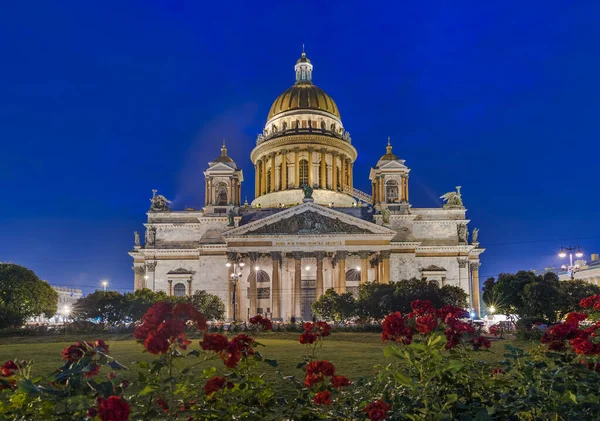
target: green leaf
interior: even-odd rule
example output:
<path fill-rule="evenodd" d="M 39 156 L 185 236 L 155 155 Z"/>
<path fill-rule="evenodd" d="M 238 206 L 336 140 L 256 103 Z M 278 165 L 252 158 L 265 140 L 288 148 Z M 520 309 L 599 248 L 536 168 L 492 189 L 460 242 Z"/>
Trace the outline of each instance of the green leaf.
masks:
<path fill-rule="evenodd" d="M 412 386 L 412 379 L 408 376 L 400 372 L 394 372 L 393 375 L 396 382 L 406 386 Z"/>
<path fill-rule="evenodd" d="M 454 393 L 452 394 L 447 394 L 446 397 L 446 404 L 452 404 L 458 401 L 458 395 Z"/>
<path fill-rule="evenodd" d="M 30 394 L 36 395 L 40 393 L 36 385 L 35 385 L 30 381 L 32 380 L 24 379 L 19 381 L 18 386 L 18 390 L 25 393 Z"/>
<path fill-rule="evenodd" d="M 296 367 L 297 369 L 301 369 L 305 367 L 307 365 L 307 361 L 303 361 L 303 362 L 298 363 Z"/>
<path fill-rule="evenodd" d="M 159 389 L 157 387 L 149 385 L 147 385 L 139 392 L 139 396 L 145 396 L 154 392 Z"/>
<path fill-rule="evenodd" d="M 450 360 L 444 371 L 449 371 L 453 373 L 456 373 L 462 369 L 465 365 L 466 364 L 459 360 Z"/>
<path fill-rule="evenodd" d="M 263 361 L 269 365 L 273 367 L 278 367 L 279 365 L 279 364 L 276 360 L 270 359 L 264 359 Z"/>
<path fill-rule="evenodd" d="M 392 344 L 391 344 L 384 346 L 384 356 L 388 358 L 393 357 L 402 357 L 402 353 L 398 347 Z"/>
<path fill-rule="evenodd" d="M 577 404 L 577 398 L 575 394 L 574 394 L 569 390 L 567 390 L 563 395 L 561 399 L 561 400 L 563 403 L 567 403 L 571 402 L 575 404 Z"/>

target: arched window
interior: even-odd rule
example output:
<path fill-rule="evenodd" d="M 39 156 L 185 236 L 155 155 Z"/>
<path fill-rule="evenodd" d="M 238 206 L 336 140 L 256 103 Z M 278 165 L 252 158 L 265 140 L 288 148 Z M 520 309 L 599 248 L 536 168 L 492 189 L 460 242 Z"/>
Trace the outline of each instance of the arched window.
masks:
<path fill-rule="evenodd" d="M 396 180 L 388 180 L 386 183 L 386 202 L 388 203 L 392 203 L 397 201 L 398 199 L 398 184 Z"/>
<path fill-rule="evenodd" d="M 186 295 L 186 288 L 184 284 L 182 283 L 176 283 L 174 287 L 174 296 L 178 297 L 182 297 Z"/>
<path fill-rule="evenodd" d="M 223 182 L 219 182 L 217 186 L 217 205 L 227 205 L 228 201 L 227 186 L 227 184 Z"/>
<path fill-rule="evenodd" d="M 308 161 L 305 159 L 301 159 L 299 162 L 299 185 L 301 186 L 305 184 L 308 184 Z"/>
<path fill-rule="evenodd" d="M 346 271 L 346 281 L 356 281 L 360 282 L 361 278 L 361 273 L 359 270 L 355 269 L 348 269 L 350 270 Z"/>

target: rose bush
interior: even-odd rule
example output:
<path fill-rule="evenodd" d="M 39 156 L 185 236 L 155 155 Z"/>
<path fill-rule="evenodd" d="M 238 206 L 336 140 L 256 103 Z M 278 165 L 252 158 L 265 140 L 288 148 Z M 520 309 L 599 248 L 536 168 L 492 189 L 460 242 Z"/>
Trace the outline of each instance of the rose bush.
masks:
<path fill-rule="evenodd" d="M 32 362 L 13 360 L 4 362 L 0 369 L 0 419 L 117 421 L 134 420 L 357 420 L 538 420 L 599 419 L 600 409 L 600 323 L 589 323 L 591 311 L 600 309 L 600 295 L 583 300 L 581 306 L 589 312 L 571 312 L 562 323 L 551 326 L 545 331 L 540 349 L 531 353 L 507 345 L 503 361 L 496 364 L 485 364 L 476 357 L 481 352 L 490 352 L 490 339 L 468 320 L 463 309 L 452 306 L 436 308 L 429 301 L 415 300 L 407 314 L 396 312 L 387 315 L 381 324 L 383 352 L 391 361 L 375 377 L 352 380 L 337 370 L 334 362 L 320 358 L 319 353 L 333 329 L 325 322 L 304 323 L 297 342 L 305 349 L 297 367 L 301 374 L 285 375 L 277 362 L 261 355 L 260 335 L 273 327 L 271 321 L 259 315 L 251 318 L 247 332 L 228 336 L 218 333 L 208 333 L 205 317 L 188 304 L 156 303 L 143 317 L 134 334 L 144 351 L 154 356 L 152 362 L 139 362 L 137 377 L 131 384 L 120 376 L 126 368 L 109 355 L 110 346 L 102 340 L 75 343 L 62 350 L 63 365 L 47 381 L 32 376 Z M 202 333 L 201 341 L 189 340 L 190 332 Z M 274 372 L 268 382 L 264 374 L 267 370 Z"/>

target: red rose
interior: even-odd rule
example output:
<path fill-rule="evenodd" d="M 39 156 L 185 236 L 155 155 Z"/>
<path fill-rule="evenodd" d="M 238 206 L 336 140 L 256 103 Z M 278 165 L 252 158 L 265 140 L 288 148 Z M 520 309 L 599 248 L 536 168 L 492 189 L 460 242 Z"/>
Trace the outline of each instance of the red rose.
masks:
<path fill-rule="evenodd" d="M 164 413 L 168 414 L 169 412 L 169 407 L 167 402 L 163 399 L 159 397 L 159 398 L 156 399 L 157 404 L 161 409 Z"/>
<path fill-rule="evenodd" d="M 172 340 L 176 337 L 181 333 L 182 333 L 185 327 L 185 323 L 183 321 L 176 318 L 170 318 L 161 323 L 158 328 L 157 331 L 166 337 Z"/>
<path fill-rule="evenodd" d="M 228 344 L 228 341 L 226 337 L 220 334 L 204 334 L 202 341 L 200 343 L 202 349 L 206 351 L 211 351 L 220 352 L 226 349 Z"/>
<path fill-rule="evenodd" d="M 112 372 L 109 372 L 107 376 L 109 380 L 112 380 L 116 378 L 116 373 L 111 371 Z"/>
<path fill-rule="evenodd" d="M 579 338 L 575 338 L 570 341 L 570 343 L 574 351 L 578 354 L 592 354 L 594 350 L 594 344 L 590 341 L 587 339 Z"/>
<path fill-rule="evenodd" d="M 432 315 L 425 315 L 416 319 L 416 330 L 422 334 L 426 334 L 429 333 L 435 329 L 438 325 L 436 317 Z"/>
<path fill-rule="evenodd" d="M 311 387 L 317 383 L 323 380 L 325 378 L 321 375 L 311 374 L 307 374 L 304 380 L 304 383 L 306 387 Z"/>
<path fill-rule="evenodd" d="M 177 317 L 182 319 L 186 321 L 190 320 L 194 322 L 198 330 L 203 331 L 207 331 L 208 327 L 206 319 L 202 313 L 196 309 L 193 305 L 185 303 L 179 303 L 175 308 L 172 313 Z"/>
<path fill-rule="evenodd" d="M 492 374 L 490 375 L 495 376 L 501 374 L 505 373 L 504 372 L 504 370 L 502 369 L 497 368 L 492 370 Z"/>
<path fill-rule="evenodd" d="M 481 337 L 476 337 L 472 339 L 472 342 L 474 350 L 477 350 L 481 348 L 490 348 L 491 344 L 489 340 L 487 338 L 483 337 L 479 336 Z"/>
<path fill-rule="evenodd" d="M 594 296 L 587 297 L 581 300 L 579 305 L 583 308 L 595 308 L 596 304 L 600 304 L 600 295 L 592 295 Z"/>
<path fill-rule="evenodd" d="M 579 327 L 579 322 L 585 320 L 587 317 L 587 313 L 582 313 L 572 312 L 568 314 L 566 318 L 565 323 L 574 325 L 575 327 Z"/>
<path fill-rule="evenodd" d="M 134 338 L 138 340 L 142 340 L 145 339 L 150 331 L 155 330 L 155 326 L 152 326 L 144 323 L 142 324 L 137 326 L 135 330 L 134 331 Z"/>
<path fill-rule="evenodd" d="M 254 355 L 254 349 L 251 347 L 255 344 L 255 340 L 245 334 L 241 333 L 235 337 L 229 342 L 235 343 L 239 351 L 245 356 L 250 355 Z"/>
<path fill-rule="evenodd" d="M 144 343 L 144 346 L 149 353 L 156 354 L 163 354 L 167 352 L 169 348 L 169 342 L 167 338 L 162 334 L 156 331 L 151 331 L 148 335 Z"/>
<path fill-rule="evenodd" d="M 207 382 L 204 387 L 205 393 L 210 396 L 213 393 L 217 391 L 225 388 L 227 382 L 225 377 L 221 377 L 215 376 L 210 379 Z"/>
<path fill-rule="evenodd" d="M 84 343 L 78 342 L 74 344 L 67 347 L 63 349 L 61 353 L 62 355 L 62 359 L 67 360 L 73 362 L 77 361 L 85 356 L 88 352 L 87 346 Z"/>
<path fill-rule="evenodd" d="M 186 336 L 184 333 L 180 333 L 176 340 L 179 348 L 183 350 L 187 350 L 188 345 L 189 345 L 193 342 L 186 338 Z"/>
<path fill-rule="evenodd" d="M 313 403 L 323 405 L 330 405 L 331 403 L 331 393 L 327 390 L 323 390 L 325 391 L 318 392 L 315 396 L 313 400 Z"/>
<path fill-rule="evenodd" d="M 400 312 L 395 312 L 385 317 L 385 318 L 382 324 L 382 341 L 390 340 L 395 341 L 404 336 L 406 332 L 405 319 Z"/>
<path fill-rule="evenodd" d="M 378 400 L 369 404 L 363 411 L 367 413 L 368 417 L 371 421 L 382 421 L 386 419 L 387 413 L 392 407 L 382 400 Z"/>
<path fill-rule="evenodd" d="M 444 321 L 449 317 L 456 318 L 463 318 L 468 316 L 468 313 L 462 308 L 450 305 L 446 305 L 437 310 L 437 317 Z"/>
<path fill-rule="evenodd" d="M 312 344 L 317 341 L 318 337 L 318 335 L 305 331 L 299 337 L 299 343 L 302 344 Z"/>
<path fill-rule="evenodd" d="M 335 375 L 335 366 L 328 361 L 324 360 L 322 361 L 313 361 L 309 363 L 306 367 L 306 374 L 322 374 L 326 376 L 331 376 Z"/>
<path fill-rule="evenodd" d="M 411 309 L 412 307 L 414 315 L 436 314 L 436 310 L 435 308 L 429 300 L 416 300 L 412 302 L 411 303 Z"/>
<path fill-rule="evenodd" d="M 99 398 L 98 414 L 101 421 L 127 421 L 129 417 L 130 411 L 130 407 L 128 403 L 124 401 L 121 397 L 117 396 L 111 396 L 107 399 Z"/>
<path fill-rule="evenodd" d="M 229 342 L 225 350 L 220 353 L 221 358 L 225 364 L 229 368 L 235 368 L 240 360 L 241 358 L 241 353 L 238 347 L 236 342 Z"/>
<path fill-rule="evenodd" d="M 151 326 L 156 326 L 160 324 L 166 317 L 166 316 L 172 312 L 173 308 L 172 304 L 165 302 L 158 302 L 148 309 L 148 310 L 142 319 L 143 322 Z"/>
<path fill-rule="evenodd" d="M 249 319 L 250 324 L 258 324 L 262 319 L 262 315 L 258 314 L 259 315 L 254 316 Z"/>
<path fill-rule="evenodd" d="M 343 376 L 332 376 L 331 381 L 332 386 L 335 388 L 341 388 L 339 387 L 349 386 L 351 383 L 349 379 L 347 377 Z"/>
<path fill-rule="evenodd" d="M 16 364 L 13 360 L 8 360 L 10 361 L 5 362 L 2 367 L 1 370 L 1 376 L 4 377 L 9 377 L 13 376 L 18 369 L 17 365 Z"/>
<path fill-rule="evenodd" d="M 84 374 L 84 377 L 89 378 L 99 374 L 101 366 L 100 365 L 95 363 L 91 363 L 89 367 L 87 369 Z"/>
<path fill-rule="evenodd" d="M 325 322 L 319 321 L 320 322 L 316 322 L 315 326 L 318 331 L 319 336 L 324 337 L 330 336 L 331 326 L 329 325 Z"/>
<path fill-rule="evenodd" d="M 100 351 L 106 354 L 110 353 L 109 352 L 109 347 L 105 342 L 103 339 L 97 339 L 94 343 L 94 347 Z"/>

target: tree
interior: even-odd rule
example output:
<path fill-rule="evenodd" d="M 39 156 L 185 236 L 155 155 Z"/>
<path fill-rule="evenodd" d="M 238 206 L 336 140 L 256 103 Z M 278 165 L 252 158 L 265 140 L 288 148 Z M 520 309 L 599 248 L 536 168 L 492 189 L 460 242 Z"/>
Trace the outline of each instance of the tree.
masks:
<path fill-rule="evenodd" d="M 560 299 L 561 292 L 559 286 L 560 281 L 556 275 L 550 273 L 551 276 L 537 277 L 535 281 L 528 283 L 524 286 L 522 294 L 523 298 L 523 305 L 520 311 L 520 317 L 537 317 L 542 318 L 552 323 L 556 322 L 558 316 L 561 298 Z"/>
<path fill-rule="evenodd" d="M 124 296 L 118 292 L 114 291 L 102 291 L 98 290 L 93 293 L 85 297 L 78 300 L 73 308 L 72 317 L 77 320 L 97 321 L 99 323 L 109 325 L 116 325 L 128 321 L 132 321 L 129 312 L 128 304 Z"/>
<path fill-rule="evenodd" d="M 207 320 L 223 320 L 225 317 L 225 306 L 222 300 L 217 295 L 210 294 L 203 290 L 197 290 L 189 299 L 190 303 L 205 316 Z"/>
<path fill-rule="evenodd" d="M 438 281 L 430 281 L 414 278 L 388 284 L 368 283 L 360 285 L 357 303 L 357 313 L 360 317 L 365 319 L 380 320 L 392 312 L 399 311 L 404 314 L 412 311 L 411 302 L 418 299 L 431 301 L 436 308 L 446 305 L 453 305 L 464 308 L 467 303 L 467 295 L 461 288 L 448 285 L 440 288 Z"/>
<path fill-rule="evenodd" d="M 0 264 L 0 328 L 23 325 L 27 319 L 36 316 L 43 315 L 48 318 L 52 317 L 57 311 L 58 295 L 56 291 L 46 282 L 39 279 L 34 272 L 24 267 L 14 264 Z"/>
<path fill-rule="evenodd" d="M 594 295 L 600 294 L 600 287 L 580 280 L 569 280 L 567 281 L 561 281 L 558 286 L 560 291 L 560 303 L 558 311 L 558 318 L 559 320 L 565 317 L 568 312 L 581 311 L 581 307 L 578 305 L 581 299 Z"/>
<path fill-rule="evenodd" d="M 343 322 L 348 320 L 354 316 L 356 311 L 356 301 L 350 292 L 339 294 L 332 288 L 330 288 L 317 300 L 312 305 L 313 312 L 319 317 L 328 320 Z"/>
<path fill-rule="evenodd" d="M 466 308 L 468 304 L 468 294 L 460 287 L 452 285 L 444 285 L 440 290 L 440 297 L 442 305 L 452 305 L 463 308 Z"/>
<path fill-rule="evenodd" d="M 142 317 L 153 304 L 160 301 L 167 301 L 170 297 L 163 291 L 155 292 L 147 288 L 137 290 L 132 293 L 128 293 L 124 294 L 125 303 L 127 308 L 126 313 L 129 318 L 134 322 L 140 321 Z"/>

